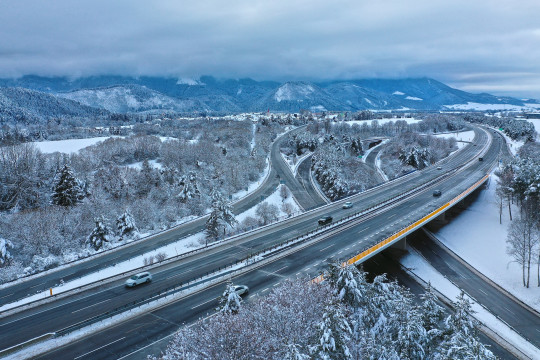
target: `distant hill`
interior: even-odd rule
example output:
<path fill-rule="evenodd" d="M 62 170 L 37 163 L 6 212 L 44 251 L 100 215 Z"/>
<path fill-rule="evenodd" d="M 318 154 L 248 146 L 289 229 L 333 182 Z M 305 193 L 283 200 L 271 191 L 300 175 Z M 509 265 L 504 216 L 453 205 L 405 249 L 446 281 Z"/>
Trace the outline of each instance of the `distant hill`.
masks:
<path fill-rule="evenodd" d="M 387 79 L 367 79 L 343 81 L 314 82 L 296 81 L 281 83 L 270 81 L 257 81 L 250 79 L 217 79 L 208 75 L 195 79 L 181 78 L 105 76 L 99 76 L 71 79 L 64 77 L 52 77 L 25 76 L 18 79 L 0 79 L 0 87 L 9 88 L 24 88 L 56 96 L 59 104 L 66 99 L 80 102 L 79 109 L 74 103 L 62 103 L 68 113 L 94 113 L 89 107 L 118 113 L 135 112 L 169 111 L 185 112 L 211 111 L 229 113 L 255 111 L 272 111 L 295 112 L 303 109 L 315 111 L 400 110 L 475 110 L 500 109 L 512 110 L 540 108 L 536 100 L 523 100 L 486 94 L 474 94 L 452 88 L 431 78 Z M 31 112 L 48 116 L 46 111 L 42 113 L 38 108 L 45 110 L 49 106 L 34 104 L 35 110 L 25 109 Z M 59 110 L 63 107 L 54 105 Z"/>
<path fill-rule="evenodd" d="M 3 122 L 43 122 L 51 118 L 55 118 L 67 116 L 76 116 L 87 117 L 108 115 L 108 111 L 87 106 L 75 101 L 56 97 L 56 96 L 38 91 L 21 88 L 0 88 L 0 120 Z"/>

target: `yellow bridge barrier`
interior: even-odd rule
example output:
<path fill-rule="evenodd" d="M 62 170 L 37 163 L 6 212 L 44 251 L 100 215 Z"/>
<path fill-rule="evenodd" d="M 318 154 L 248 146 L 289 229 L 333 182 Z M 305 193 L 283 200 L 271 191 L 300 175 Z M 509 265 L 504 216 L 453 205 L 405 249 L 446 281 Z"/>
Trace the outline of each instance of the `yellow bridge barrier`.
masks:
<path fill-rule="evenodd" d="M 368 256 L 380 250 L 380 249 L 388 247 L 391 243 L 395 242 L 405 235 L 411 232 L 425 223 L 429 220 L 437 216 L 448 208 L 452 206 L 476 189 L 488 179 L 490 175 L 488 174 L 447 203 L 415 222 L 387 238 L 360 253 L 344 262 L 341 264 L 344 266 L 356 263 Z M 324 280 L 324 276 L 322 274 L 312 280 L 313 282 L 317 283 Z"/>

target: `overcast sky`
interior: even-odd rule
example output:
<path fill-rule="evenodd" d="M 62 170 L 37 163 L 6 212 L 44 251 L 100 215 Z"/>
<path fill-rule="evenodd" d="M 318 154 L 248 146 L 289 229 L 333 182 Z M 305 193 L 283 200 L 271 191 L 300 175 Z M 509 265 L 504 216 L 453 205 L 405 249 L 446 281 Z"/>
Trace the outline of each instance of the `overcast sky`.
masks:
<path fill-rule="evenodd" d="M 365 78 L 369 77 L 392 78 L 428 76 L 467 91 L 540 98 L 540 0 L 503 1 L 499 0 L 305 0 L 238 0 L 173 0 L 169 1 L 151 0 L 91 0 L 0 0 L 0 77 L 14 77 L 26 74 L 80 76 L 106 74 L 137 75 L 161 75 L 196 78 L 201 75 L 231 78 L 249 77 L 259 80 L 313 80 Z"/>

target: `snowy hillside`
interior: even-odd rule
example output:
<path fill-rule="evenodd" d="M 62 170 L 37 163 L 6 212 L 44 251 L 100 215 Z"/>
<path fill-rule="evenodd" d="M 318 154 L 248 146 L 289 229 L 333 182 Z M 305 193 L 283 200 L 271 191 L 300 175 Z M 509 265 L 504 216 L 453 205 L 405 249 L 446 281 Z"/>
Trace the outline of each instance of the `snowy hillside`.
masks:
<path fill-rule="evenodd" d="M 107 113 L 107 111 L 87 106 L 71 100 L 58 98 L 48 94 L 22 88 L 0 88 L 0 120 L 7 122 L 25 122 L 30 121 L 41 122 L 51 118 L 66 116 L 82 116 L 87 117 L 103 115 Z"/>
<path fill-rule="evenodd" d="M 0 79 L 0 87 L 22 87 L 43 92 L 78 101 L 85 105 L 98 107 L 115 112 L 126 112 L 171 110 L 179 112 L 210 111 L 230 113 L 268 111 L 287 111 L 296 112 L 302 109 L 318 111 L 398 110 L 514 110 L 540 108 L 537 99 L 520 99 L 483 94 L 474 94 L 455 89 L 431 78 L 385 79 L 368 79 L 320 82 L 293 81 L 281 83 L 270 81 L 257 81 L 250 79 L 219 79 L 209 76 L 203 76 L 199 78 L 180 78 L 99 76 L 75 79 L 60 78 L 47 78 L 35 76 L 25 76 L 18 79 Z"/>
<path fill-rule="evenodd" d="M 130 85 L 126 86 L 116 86 L 105 88 L 79 90 L 66 93 L 59 93 L 58 96 L 76 101 L 89 106 L 103 108 L 111 112 L 119 113 L 134 112 L 153 110 L 168 110 L 182 112 L 208 110 L 208 107 L 200 101 L 193 99 L 187 100 L 169 97 L 157 92 L 138 85 Z"/>

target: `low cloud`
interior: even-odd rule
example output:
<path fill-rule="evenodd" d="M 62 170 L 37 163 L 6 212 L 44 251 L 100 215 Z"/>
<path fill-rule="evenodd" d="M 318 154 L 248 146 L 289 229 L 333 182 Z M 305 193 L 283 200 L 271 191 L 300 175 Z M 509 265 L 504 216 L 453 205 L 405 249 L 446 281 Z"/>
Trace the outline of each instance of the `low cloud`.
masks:
<path fill-rule="evenodd" d="M 27 74 L 80 76 L 106 74 L 194 77 L 204 74 L 226 77 L 247 77 L 276 80 L 303 79 L 307 80 L 344 79 L 370 77 L 400 77 L 429 76 L 469 90 L 491 91 L 505 95 L 540 97 L 540 27 L 536 18 L 540 11 L 540 1 L 526 0 L 519 3 L 498 0 L 454 1 L 443 4 L 429 0 L 382 0 L 377 2 L 304 0 L 262 2 L 242 0 L 227 2 L 214 0 L 188 1 L 78 1 L 58 0 L 51 2 L 21 0 L 17 1 L 0 0 L 0 77 L 12 77 Z"/>

